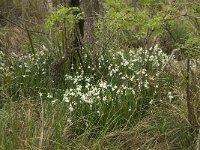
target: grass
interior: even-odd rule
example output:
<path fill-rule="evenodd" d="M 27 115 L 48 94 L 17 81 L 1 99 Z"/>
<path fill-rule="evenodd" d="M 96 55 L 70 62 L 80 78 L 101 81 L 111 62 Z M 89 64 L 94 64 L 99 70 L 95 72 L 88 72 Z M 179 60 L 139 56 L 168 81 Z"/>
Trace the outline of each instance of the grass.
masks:
<path fill-rule="evenodd" d="M 85 43 L 82 57 L 86 71 L 84 72 L 81 64 L 78 60 L 76 66 L 69 67 L 68 61 L 63 65 L 61 70 L 55 70 L 55 81 L 51 76 L 51 71 L 50 67 L 56 59 L 62 57 L 62 51 L 61 36 L 53 33 L 52 37 L 40 36 L 31 36 L 34 48 L 34 55 L 29 43 L 22 44 L 19 52 L 11 52 L 7 53 L 6 50 L 0 51 L 0 122 L 0 149 L 29 149 L 38 150 L 71 149 L 78 150 L 83 149 L 122 150 L 136 149 L 143 150 L 191 150 L 195 149 L 199 137 L 195 132 L 196 128 L 189 123 L 187 116 L 186 91 L 186 76 L 184 60 L 179 62 L 172 56 L 166 55 L 153 38 L 148 41 L 146 45 L 142 42 L 149 31 L 149 27 L 159 28 L 158 24 L 150 24 L 151 18 L 140 15 L 136 19 L 142 20 L 136 24 L 128 19 L 132 16 L 132 8 L 122 1 L 118 3 L 112 2 L 106 6 L 105 16 L 100 17 L 95 27 L 96 42 L 89 46 Z M 191 61 L 191 98 L 194 102 L 195 113 L 197 121 L 200 122 L 199 103 L 200 84 L 199 75 L 200 75 L 199 64 Z M 132 35 L 135 29 L 136 26 L 142 26 L 136 34 Z M 162 31 L 152 31 L 152 37 Z M 116 10 L 108 9 L 114 4 Z M 181 28 L 181 36 L 186 34 Z M 112 18 L 105 23 L 105 18 Z M 126 5 L 123 9 L 121 4 Z M 124 19 L 120 18 L 124 15 Z"/>
<path fill-rule="evenodd" d="M 129 149 L 133 148 L 146 149 L 161 149 L 165 148 L 170 149 L 192 149 L 194 145 L 190 131 L 191 127 L 188 122 L 185 116 L 185 112 L 178 107 L 176 107 L 172 104 L 163 103 L 158 106 L 153 106 L 145 116 L 136 123 L 131 126 L 119 126 L 116 124 L 112 129 L 108 130 L 109 127 L 116 118 L 111 118 L 104 127 L 93 123 L 92 120 L 85 120 L 85 118 L 80 118 L 72 124 L 68 120 L 70 115 L 64 104 L 62 103 L 55 105 L 40 102 L 36 104 L 35 100 L 26 99 L 21 102 L 13 102 L 4 106 L 1 110 L 1 119 L 0 121 L 1 127 L 0 133 L 1 149 Z M 87 121 L 87 127 L 81 127 L 80 124 Z"/>
<path fill-rule="evenodd" d="M 45 52 L 43 45 L 38 51 L 34 60 L 31 55 L 25 55 L 19 60 L 16 54 L 11 54 L 10 66 L 6 65 L 8 61 L 3 59 L 2 64 L 6 66 L 1 68 L 3 81 L 2 87 L 3 100 L 2 107 L 0 111 L 0 127 L 0 145 L 1 149 L 103 149 L 161 149 L 165 148 L 170 149 L 193 149 L 195 145 L 191 131 L 191 127 L 187 119 L 187 111 L 183 96 L 179 96 L 181 88 L 177 89 L 180 85 L 175 82 L 176 74 L 174 74 L 172 69 L 165 68 L 161 73 L 162 66 L 170 66 L 167 56 L 161 52 L 159 48 L 151 52 L 140 49 L 130 49 L 129 56 L 119 50 L 116 54 L 111 50 L 101 57 L 95 62 L 95 66 L 87 65 L 87 74 L 83 74 L 81 67 L 71 72 L 66 72 L 64 82 L 62 85 L 52 88 L 48 84 L 49 80 L 48 75 L 48 67 L 53 57 Z M 142 56 L 145 51 L 145 57 Z M 167 77 L 165 71 L 168 71 Z M 88 59 L 86 55 L 84 59 Z"/>

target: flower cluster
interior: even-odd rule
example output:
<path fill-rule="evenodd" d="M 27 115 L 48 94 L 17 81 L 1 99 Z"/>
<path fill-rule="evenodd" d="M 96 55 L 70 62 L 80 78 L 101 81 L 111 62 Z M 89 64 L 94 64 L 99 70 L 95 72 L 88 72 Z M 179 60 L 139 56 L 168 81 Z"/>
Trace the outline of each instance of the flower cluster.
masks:
<path fill-rule="evenodd" d="M 39 46 L 41 47 L 36 50 L 35 48 L 35 54 L 28 52 L 21 52 L 15 53 L 17 52 L 12 52 L 8 54 L 6 54 L 2 51 L 1 50 L 0 57 L 1 60 L 0 65 L 0 71 L 2 79 L 7 83 L 4 84 L 8 84 L 7 89 L 12 88 L 11 92 L 14 93 L 20 89 L 24 92 L 26 91 L 28 95 L 30 89 L 38 90 L 38 88 L 47 88 L 43 85 L 47 85 L 48 79 L 48 73 L 49 63 L 52 61 L 49 54 L 50 53 L 48 49 L 43 45 L 44 46 Z"/>
<path fill-rule="evenodd" d="M 141 48 L 137 50 L 131 50 L 126 53 L 122 50 L 115 52 L 112 50 L 107 51 L 106 55 L 101 55 L 95 65 L 88 65 L 87 70 L 87 74 L 84 74 L 80 67 L 74 75 L 66 74 L 65 78 L 67 87 L 62 100 L 69 104 L 69 110 L 72 111 L 78 110 L 82 110 L 82 108 L 79 108 L 87 105 L 91 112 L 95 111 L 99 114 L 103 114 L 104 108 L 103 106 L 112 105 L 117 107 L 116 103 L 117 104 L 126 108 L 126 112 L 137 108 L 140 102 L 138 101 L 143 101 L 142 107 L 151 104 L 153 104 L 153 100 L 159 87 L 159 83 L 157 79 L 162 68 L 168 61 L 169 57 L 165 54 L 157 47 L 147 50 Z"/>

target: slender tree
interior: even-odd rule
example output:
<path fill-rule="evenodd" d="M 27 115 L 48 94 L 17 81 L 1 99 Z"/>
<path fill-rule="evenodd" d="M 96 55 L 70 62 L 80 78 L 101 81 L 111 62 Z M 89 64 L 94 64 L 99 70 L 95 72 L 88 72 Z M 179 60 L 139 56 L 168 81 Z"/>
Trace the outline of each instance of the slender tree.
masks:
<path fill-rule="evenodd" d="M 97 18 L 97 14 L 99 13 L 100 9 L 100 4 L 98 0 L 84 0 L 82 4 L 82 8 L 85 15 L 85 34 L 84 38 L 87 44 L 88 43 L 89 45 L 94 43 L 95 39 L 95 34 L 94 23 Z"/>

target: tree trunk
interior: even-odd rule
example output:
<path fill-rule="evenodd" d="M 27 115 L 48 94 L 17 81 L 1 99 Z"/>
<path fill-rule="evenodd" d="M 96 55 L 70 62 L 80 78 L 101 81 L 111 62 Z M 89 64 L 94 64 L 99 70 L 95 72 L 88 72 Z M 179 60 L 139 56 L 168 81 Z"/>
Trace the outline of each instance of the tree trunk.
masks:
<path fill-rule="evenodd" d="M 62 23 L 63 29 L 63 53 L 64 53 L 62 57 L 54 61 L 50 66 L 50 74 L 51 78 L 50 83 L 53 81 L 54 81 L 58 80 L 56 79 L 59 73 L 59 70 L 63 70 L 62 69 L 66 61 L 69 59 L 70 63 L 70 68 L 75 67 L 76 67 L 76 63 L 77 61 L 76 56 L 79 58 L 81 64 L 84 71 L 85 73 L 84 64 L 82 58 L 81 52 L 82 48 L 82 41 L 84 30 L 84 20 L 80 20 L 76 23 L 74 25 L 74 29 L 72 33 L 68 33 L 65 27 L 66 20 L 63 20 L 63 25 Z M 78 0 L 71 0 L 67 1 L 63 0 L 65 1 L 59 1 L 61 5 L 65 6 L 74 7 L 80 7 L 80 1 Z M 53 4 L 55 8 L 58 4 L 57 1 L 53 1 Z M 74 15 L 76 15 L 80 12 L 75 12 Z M 77 55 L 75 55 L 76 53 Z"/>
<path fill-rule="evenodd" d="M 190 123 L 193 129 L 191 131 L 191 135 L 192 133 L 195 137 L 196 132 L 197 131 L 195 131 L 198 126 L 198 122 L 195 114 L 194 99 L 193 93 L 192 92 L 192 91 L 191 87 L 192 89 L 191 82 L 193 77 L 191 75 L 191 69 L 190 62 L 190 58 L 187 58 L 187 62 L 186 79 L 187 84 L 186 87 L 186 92 L 187 98 L 186 96 L 187 103 L 188 119 L 189 123 Z"/>
<path fill-rule="evenodd" d="M 94 23 L 97 18 L 97 14 L 99 13 L 100 9 L 99 1 L 97 0 L 87 0 L 83 1 L 82 5 L 82 9 L 85 15 L 85 29 L 84 40 L 86 44 L 91 45 L 95 42 L 95 34 Z"/>

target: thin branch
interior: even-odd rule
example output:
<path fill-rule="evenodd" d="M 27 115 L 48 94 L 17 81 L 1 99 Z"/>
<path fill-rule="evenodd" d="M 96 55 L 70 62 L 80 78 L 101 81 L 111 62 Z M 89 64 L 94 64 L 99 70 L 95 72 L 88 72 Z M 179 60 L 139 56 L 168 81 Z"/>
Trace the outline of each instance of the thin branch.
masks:
<path fill-rule="evenodd" d="M 31 35 L 29 30 L 27 28 L 26 32 L 27 31 L 28 38 L 31 46 L 32 52 L 35 58 L 35 51 L 32 40 Z"/>

